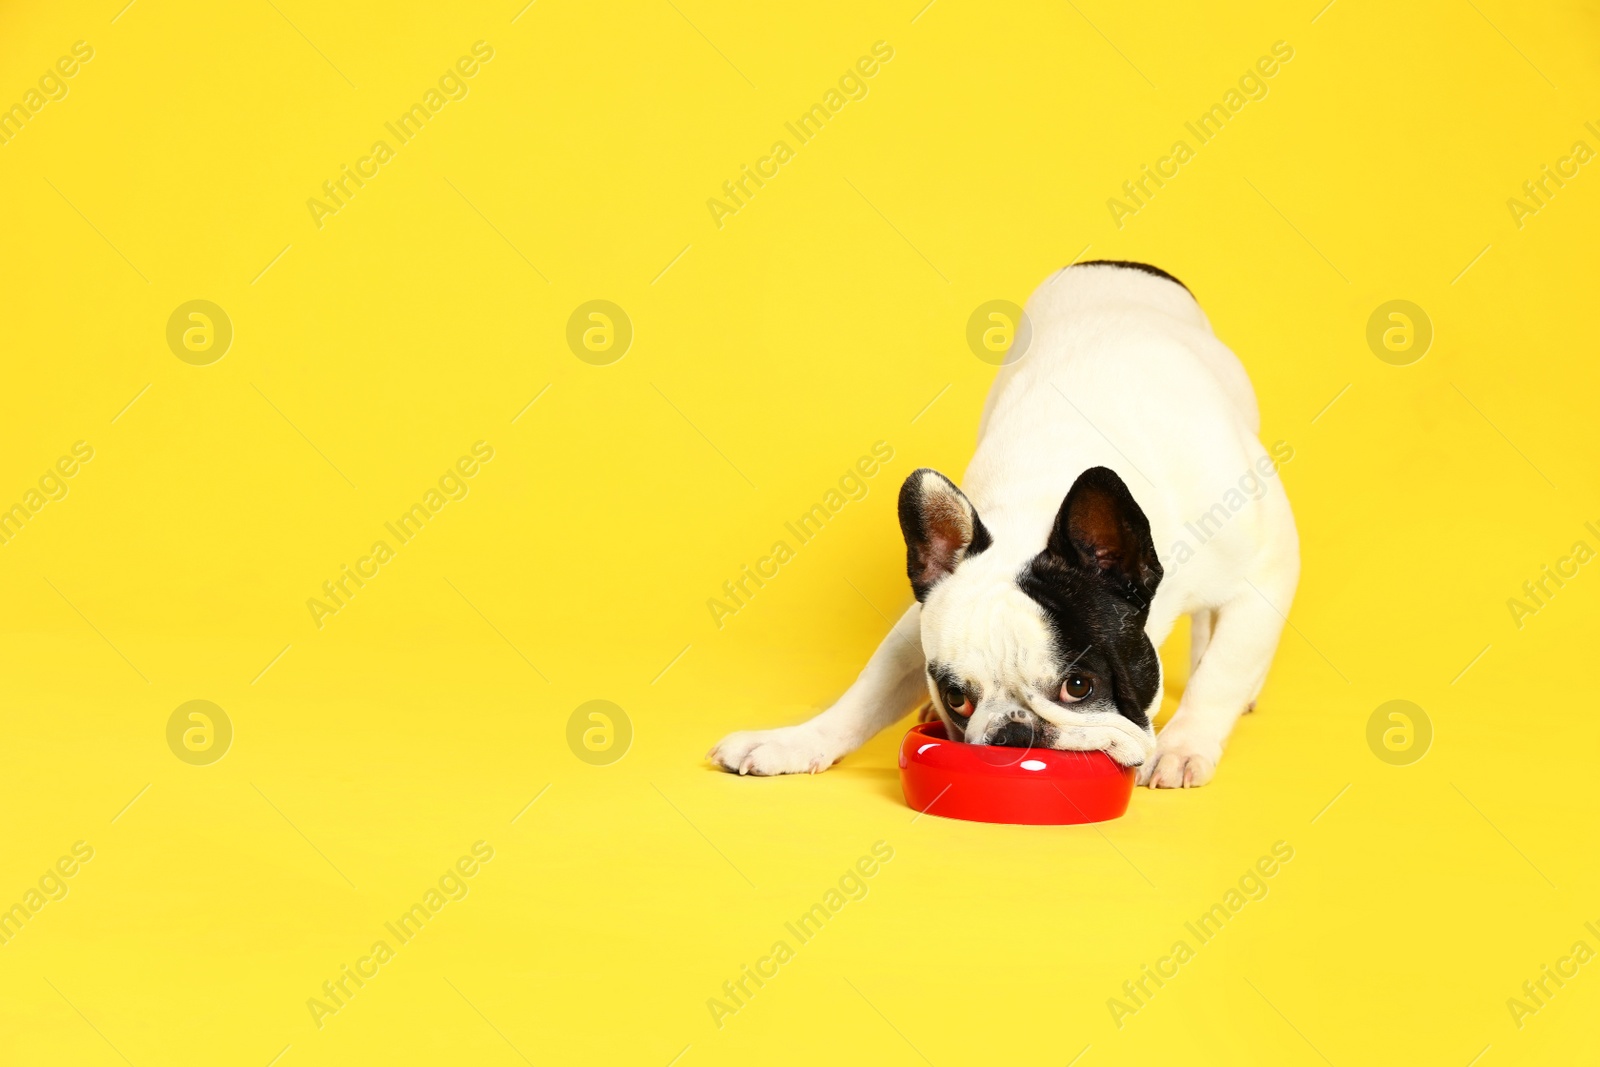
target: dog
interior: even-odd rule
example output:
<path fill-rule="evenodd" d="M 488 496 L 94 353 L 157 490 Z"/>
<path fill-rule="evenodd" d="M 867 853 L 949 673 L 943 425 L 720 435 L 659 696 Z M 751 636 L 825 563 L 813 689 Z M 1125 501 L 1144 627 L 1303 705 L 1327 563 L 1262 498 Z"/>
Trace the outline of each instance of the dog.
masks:
<path fill-rule="evenodd" d="M 918 469 L 901 486 L 898 511 L 914 600 L 851 686 L 833 705 L 801 725 L 730 734 L 707 754 L 718 767 L 743 774 L 770 775 L 823 771 L 927 699 L 950 737 L 972 744 L 1106 752 L 1151 787 L 1193 787 L 1211 781 L 1235 721 L 1255 703 L 1276 649 L 1299 577 L 1298 533 L 1276 466 L 1293 452 L 1281 442 L 1272 454 L 1260 444 L 1258 407 L 1245 367 L 1219 340 L 1187 286 L 1159 268 L 1120 260 L 1071 264 L 1042 283 L 1023 310 L 1032 337 L 1024 352 L 1015 341 L 988 395 L 963 489 L 936 470 Z M 1191 673 L 1176 710 L 1157 737 L 1152 725 L 1164 692 L 1158 648 L 1183 614 L 1191 618 Z"/>

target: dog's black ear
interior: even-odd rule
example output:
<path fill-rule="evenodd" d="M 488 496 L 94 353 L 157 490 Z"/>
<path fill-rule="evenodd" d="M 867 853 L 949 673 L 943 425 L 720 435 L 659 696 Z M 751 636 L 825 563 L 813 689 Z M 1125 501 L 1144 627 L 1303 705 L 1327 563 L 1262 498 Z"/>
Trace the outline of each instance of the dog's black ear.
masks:
<path fill-rule="evenodd" d="M 1148 607 L 1163 576 L 1147 518 L 1119 476 L 1106 467 L 1094 467 L 1081 474 L 1065 498 L 1050 533 L 1046 551 L 1068 563 L 1107 579 L 1120 595 L 1142 608 Z"/>
<path fill-rule="evenodd" d="M 981 552 L 991 544 L 991 538 L 967 497 L 947 478 L 933 469 L 923 468 L 912 472 L 901 488 L 898 506 L 899 519 L 907 547 L 907 572 L 917 600 L 921 602 L 938 582 L 953 572 L 962 559 Z"/>

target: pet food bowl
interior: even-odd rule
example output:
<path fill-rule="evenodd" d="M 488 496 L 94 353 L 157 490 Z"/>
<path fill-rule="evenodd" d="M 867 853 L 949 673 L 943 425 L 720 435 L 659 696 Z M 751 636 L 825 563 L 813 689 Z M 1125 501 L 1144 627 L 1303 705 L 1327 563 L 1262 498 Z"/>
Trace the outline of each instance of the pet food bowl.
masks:
<path fill-rule="evenodd" d="M 1136 769 L 1120 765 L 1105 753 L 972 745 L 948 739 L 943 722 L 929 722 L 912 727 L 901 743 L 899 762 L 903 791 L 907 803 L 917 811 L 949 818 L 980 822 L 1049 825 L 1093 823 L 1118 818 L 1126 812 L 1135 783 Z"/>

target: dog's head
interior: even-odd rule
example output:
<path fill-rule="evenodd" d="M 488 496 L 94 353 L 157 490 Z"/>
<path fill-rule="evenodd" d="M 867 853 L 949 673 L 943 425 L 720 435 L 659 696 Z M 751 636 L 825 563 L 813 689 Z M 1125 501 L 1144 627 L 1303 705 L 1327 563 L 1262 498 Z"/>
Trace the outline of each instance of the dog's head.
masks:
<path fill-rule="evenodd" d="M 1160 658 L 1145 632 L 1148 608 L 1163 574 L 1146 517 L 1120 478 L 1106 467 L 1085 470 L 1064 498 L 1042 550 L 1018 568 L 1014 552 L 1002 559 L 974 506 L 955 484 L 931 468 L 914 471 L 901 488 L 898 514 L 907 545 L 907 571 L 921 608 L 922 634 L 932 700 L 951 737 L 978 744 L 1107 752 L 1124 766 L 1142 763 L 1154 749 L 1151 719 L 1160 689 Z"/>

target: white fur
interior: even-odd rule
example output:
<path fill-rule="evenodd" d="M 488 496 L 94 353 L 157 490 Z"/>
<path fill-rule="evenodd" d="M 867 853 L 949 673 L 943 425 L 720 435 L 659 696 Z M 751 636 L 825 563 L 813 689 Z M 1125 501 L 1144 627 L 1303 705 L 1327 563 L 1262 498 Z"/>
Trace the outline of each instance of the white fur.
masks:
<path fill-rule="evenodd" d="M 965 729 L 969 739 L 982 739 L 991 727 L 1009 718 L 1024 722 L 1030 715 L 1063 729 L 1055 748 L 1083 751 L 1107 751 L 1126 765 L 1142 764 L 1154 748 L 1154 737 L 1104 702 L 1082 709 L 1064 707 L 1055 700 L 1061 681 L 1053 636 L 1042 608 L 1016 582 L 1017 572 L 1040 548 L 1018 560 L 1013 553 L 991 549 L 964 561 L 953 575 L 938 583 L 930 592 L 921 610 L 922 643 L 927 661 L 946 665 L 959 677 L 982 681 L 982 695 Z M 930 686 L 935 708 L 955 736 L 958 731 L 941 704 L 940 694 Z"/>
<path fill-rule="evenodd" d="M 1010 700 L 1063 727 L 1062 747 L 1103 748 L 1125 763 L 1141 762 L 1141 782 L 1163 787 L 1205 784 L 1213 774 L 1235 719 L 1252 704 L 1264 680 L 1299 578 L 1298 538 L 1281 480 L 1259 475 L 1267 454 L 1257 439 L 1259 416 L 1247 374 L 1186 290 L 1169 280 L 1130 268 L 1079 265 L 1059 272 L 1039 287 L 1026 306 L 1034 333 L 1030 351 L 998 373 L 980 421 L 978 446 L 961 485 L 993 539 L 992 547 L 963 564 L 902 617 L 854 683 L 832 707 L 797 727 L 731 734 L 712 750 L 711 759 L 739 773 L 776 774 L 822 770 L 910 711 L 924 693 L 926 659 L 960 663 L 970 676 L 991 679 L 1010 692 Z M 1058 682 L 1040 659 L 1049 639 L 1039 607 L 1015 586 L 1014 577 L 1042 548 L 1062 501 L 1079 474 L 1098 465 L 1117 472 L 1145 514 L 1165 573 L 1150 609 L 1145 633 L 1158 648 L 1181 615 L 1193 615 L 1194 668 L 1175 715 L 1153 742 L 1124 717 L 1076 713 L 1039 698 Z M 1265 490 L 1227 517 L 1203 545 L 1190 528 L 1253 471 Z M 1196 553 L 1179 563 L 1180 540 Z M 1159 709 L 1159 689 L 1148 714 Z"/>

